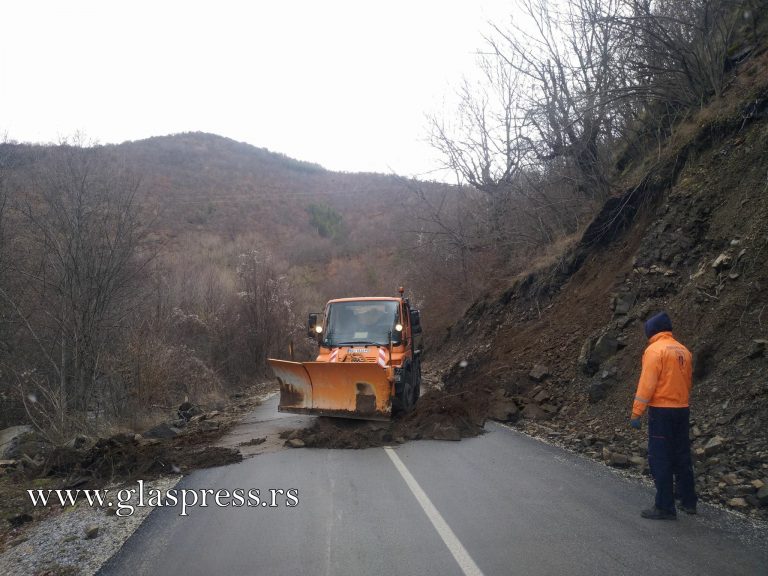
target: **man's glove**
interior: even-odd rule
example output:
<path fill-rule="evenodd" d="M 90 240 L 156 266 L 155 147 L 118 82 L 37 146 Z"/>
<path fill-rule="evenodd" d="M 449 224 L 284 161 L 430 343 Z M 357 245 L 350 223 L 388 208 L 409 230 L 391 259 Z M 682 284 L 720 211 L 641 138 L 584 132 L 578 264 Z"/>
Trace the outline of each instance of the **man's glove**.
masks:
<path fill-rule="evenodd" d="M 638 430 L 641 429 L 641 422 L 640 418 L 632 418 L 630 421 L 630 426 L 633 428 Z"/>

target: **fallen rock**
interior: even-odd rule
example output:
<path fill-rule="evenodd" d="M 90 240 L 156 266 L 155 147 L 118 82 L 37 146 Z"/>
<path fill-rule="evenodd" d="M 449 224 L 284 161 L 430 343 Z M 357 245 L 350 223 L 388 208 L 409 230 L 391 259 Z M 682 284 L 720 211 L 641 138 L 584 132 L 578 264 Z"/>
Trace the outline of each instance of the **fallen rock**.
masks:
<path fill-rule="evenodd" d="M 437 440 L 460 441 L 461 439 L 461 435 L 457 427 L 453 424 L 441 423 L 440 424 L 436 423 L 430 435 L 433 439 Z"/>
<path fill-rule="evenodd" d="M 708 441 L 703 448 L 704 455 L 709 456 L 721 451 L 725 446 L 725 439 L 719 436 L 715 436 Z"/>
<path fill-rule="evenodd" d="M 537 420 L 544 420 L 549 419 L 550 415 L 540 407 L 533 403 L 526 405 L 522 412 L 522 417 L 526 419 Z"/>
<path fill-rule="evenodd" d="M 616 452 L 611 452 L 608 459 L 608 463 L 610 466 L 622 468 L 629 466 L 630 462 L 629 457 L 623 454 Z"/>
<path fill-rule="evenodd" d="M 598 365 L 602 364 L 615 354 L 619 348 L 618 340 L 613 336 L 609 334 L 604 334 L 597 340 L 590 356 L 590 360 L 594 363 Z"/>
<path fill-rule="evenodd" d="M 16 449 L 23 436 L 33 433 L 32 427 L 28 425 L 20 425 L 3 429 L 0 433 L 0 459 L 11 459 L 17 457 Z"/>
<path fill-rule="evenodd" d="M 722 253 L 711 263 L 711 267 L 717 270 L 724 268 L 730 265 L 732 261 L 732 257 L 724 253 Z"/>
<path fill-rule="evenodd" d="M 752 344 L 749 351 L 748 356 L 749 359 L 756 359 L 764 355 L 768 344 L 768 340 L 760 339 L 752 340 Z"/>
<path fill-rule="evenodd" d="M 607 384 L 603 381 L 599 380 L 591 383 L 588 390 L 588 398 L 590 403 L 596 403 L 602 400 L 606 397 L 607 393 Z"/>
<path fill-rule="evenodd" d="M 12 516 L 8 518 L 8 522 L 12 528 L 17 528 L 21 526 L 26 523 L 30 522 L 33 520 L 32 516 L 26 513 L 21 513 Z"/>
<path fill-rule="evenodd" d="M 189 402 L 184 402 L 178 407 L 177 411 L 178 417 L 184 420 L 188 421 L 194 416 L 202 414 L 203 410 L 198 406 Z"/>
<path fill-rule="evenodd" d="M 614 302 L 614 308 L 613 310 L 615 315 L 627 315 L 634 304 L 636 297 L 634 293 L 624 293 L 615 297 Z"/>
<path fill-rule="evenodd" d="M 286 443 L 286 445 L 292 448 L 301 448 L 305 446 L 305 442 L 302 440 L 298 438 L 290 438 Z"/>
<path fill-rule="evenodd" d="M 756 497 L 762 507 L 763 506 L 768 505 L 768 486 L 763 486 L 756 492 Z"/>
<path fill-rule="evenodd" d="M 85 539 L 92 539 L 96 538 L 99 534 L 99 526 L 97 525 L 90 525 L 86 527 L 85 532 Z"/>
<path fill-rule="evenodd" d="M 67 442 L 64 446 L 69 449 L 81 451 L 90 449 L 96 442 L 96 439 L 82 434 L 77 434 L 76 436 Z"/>
<path fill-rule="evenodd" d="M 541 390 L 535 395 L 533 399 L 536 403 L 541 404 L 545 402 L 550 399 L 550 397 L 549 393 L 544 390 Z"/>
<path fill-rule="evenodd" d="M 582 372 L 590 376 L 596 374 L 598 367 L 592 359 L 592 354 L 595 344 L 595 340 L 591 337 L 586 339 L 581 348 L 578 360 L 578 365 Z"/>
<path fill-rule="evenodd" d="M 748 504 L 746 500 L 740 496 L 736 498 L 732 498 L 727 501 L 727 505 L 737 508 L 747 508 Z"/>
<path fill-rule="evenodd" d="M 209 420 L 203 420 L 198 423 L 198 429 L 204 432 L 214 430 L 218 430 L 220 426 L 220 423 Z"/>
<path fill-rule="evenodd" d="M 541 365 L 535 365 L 529 374 L 529 377 L 533 380 L 537 382 L 541 382 L 551 374 L 547 366 Z"/>
<path fill-rule="evenodd" d="M 158 438 L 163 439 L 168 438 L 172 438 L 179 435 L 181 431 L 179 429 L 172 426 L 166 423 L 163 423 L 158 425 L 143 433 L 144 438 Z"/>
<path fill-rule="evenodd" d="M 489 411 L 489 417 L 494 420 L 502 422 L 516 421 L 520 417 L 520 412 L 515 402 L 511 400 L 500 400 L 492 405 Z"/>

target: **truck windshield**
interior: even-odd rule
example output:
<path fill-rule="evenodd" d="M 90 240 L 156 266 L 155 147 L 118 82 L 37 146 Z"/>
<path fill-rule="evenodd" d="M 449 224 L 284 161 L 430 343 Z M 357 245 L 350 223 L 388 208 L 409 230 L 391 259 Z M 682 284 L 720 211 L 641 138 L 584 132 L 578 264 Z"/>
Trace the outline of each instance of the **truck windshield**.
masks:
<path fill-rule="evenodd" d="M 399 307 L 397 301 L 367 301 L 333 302 L 329 307 L 326 320 L 327 327 L 323 344 L 327 346 L 366 345 L 374 345 L 385 346 L 389 344 L 391 331 L 392 342 L 396 344 L 400 342 L 401 334 L 394 329 L 399 320 Z"/>

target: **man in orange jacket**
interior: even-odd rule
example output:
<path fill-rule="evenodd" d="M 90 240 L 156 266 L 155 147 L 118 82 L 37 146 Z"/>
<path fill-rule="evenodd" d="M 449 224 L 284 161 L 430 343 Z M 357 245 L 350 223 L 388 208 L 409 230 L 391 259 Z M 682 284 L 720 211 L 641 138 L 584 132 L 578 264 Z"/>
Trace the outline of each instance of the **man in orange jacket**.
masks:
<path fill-rule="evenodd" d="M 689 397 L 692 386 L 692 356 L 687 348 L 673 338 L 672 323 L 666 312 L 662 312 L 645 322 L 645 332 L 649 343 L 643 355 L 642 370 L 633 405 L 631 426 L 639 430 L 641 417 L 648 406 L 648 452 L 649 464 L 656 488 L 655 506 L 641 512 L 642 517 L 650 519 L 676 519 L 673 485 L 675 479 L 681 500 L 681 509 L 690 514 L 696 514 L 697 497 L 695 493 L 689 436 Z"/>

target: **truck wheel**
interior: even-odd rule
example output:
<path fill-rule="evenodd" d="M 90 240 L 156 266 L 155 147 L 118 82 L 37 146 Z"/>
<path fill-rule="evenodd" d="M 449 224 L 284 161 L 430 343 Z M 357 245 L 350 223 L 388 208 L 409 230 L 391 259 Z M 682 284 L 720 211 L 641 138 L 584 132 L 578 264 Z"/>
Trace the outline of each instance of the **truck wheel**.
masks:
<path fill-rule="evenodd" d="M 420 364 L 416 363 L 413 375 L 413 381 L 411 403 L 411 407 L 414 408 L 420 396 L 421 380 Z"/>
<path fill-rule="evenodd" d="M 409 368 L 402 371 L 402 383 L 399 391 L 398 389 L 392 402 L 392 409 L 393 415 L 398 416 L 411 410 L 413 406 L 413 380 L 412 382 L 413 373 Z"/>

